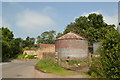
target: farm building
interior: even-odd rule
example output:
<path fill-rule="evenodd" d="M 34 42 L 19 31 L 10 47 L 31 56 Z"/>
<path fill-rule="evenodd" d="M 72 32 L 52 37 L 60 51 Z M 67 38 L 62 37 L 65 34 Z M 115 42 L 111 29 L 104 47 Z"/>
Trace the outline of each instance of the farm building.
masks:
<path fill-rule="evenodd" d="M 23 54 L 32 55 L 37 55 L 39 59 L 42 59 L 47 56 L 53 56 L 55 53 L 55 44 L 40 44 L 40 48 L 38 49 L 31 49 L 33 50 L 30 49 L 24 50 Z"/>
<path fill-rule="evenodd" d="M 55 51 L 58 52 L 59 57 L 62 58 L 87 58 L 88 56 L 88 41 L 84 38 L 74 33 L 70 32 L 66 34 L 56 40 L 55 47 Z"/>

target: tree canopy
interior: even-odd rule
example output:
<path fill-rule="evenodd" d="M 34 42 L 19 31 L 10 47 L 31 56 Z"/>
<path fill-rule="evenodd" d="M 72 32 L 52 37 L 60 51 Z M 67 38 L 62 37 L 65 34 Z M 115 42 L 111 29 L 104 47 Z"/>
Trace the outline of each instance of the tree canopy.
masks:
<path fill-rule="evenodd" d="M 105 38 L 104 34 L 105 35 L 106 34 L 106 30 L 113 29 L 114 30 L 115 25 L 108 25 L 108 24 L 104 22 L 103 17 L 101 14 L 97 14 L 93 13 L 91 15 L 90 13 L 88 17 L 84 16 L 82 16 L 78 18 L 76 18 L 74 22 L 73 22 L 68 25 L 67 26 L 64 32 L 64 34 L 65 34 L 71 31 L 80 35 L 87 38 L 89 42 L 89 43 L 91 46 L 93 42 L 101 41 L 100 40 Z"/>
<path fill-rule="evenodd" d="M 40 36 L 37 37 L 37 44 L 43 43 L 44 44 L 54 44 L 55 43 L 56 35 L 56 31 L 52 30 L 51 31 L 47 31 L 43 32 Z"/>
<path fill-rule="evenodd" d="M 102 40 L 101 43 L 102 44 L 98 52 L 99 52 L 100 56 L 100 57 L 94 59 L 93 57 L 91 68 L 90 66 L 90 68 L 89 72 L 91 76 L 101 78 L 101 77 L 104 78 L 120 78 L 120 63 L 119 65 L 120 61 L 120 35 L 117 30 L 109 29 L 107 32 L 106 36 L 105 34 L 105 39 Z"/>
<path fill-rule="evenodd" d="M 2 34 L 1 36 L 2 40 L 1 43 L 2 41 L 2 51 L 3 55 L 2 53 L 2 59 L 3 61 L 9 58 L 11 58 L 15 55 L 14 50 L 15 50 L 14 47 L 15 49 L 17 45 L 14 44 L 14 36 L 12 31 L 11 31 L 7 28 L 2 27 L 1 29 L 0 27 L 0 30 Z"/>
<path fill-rule="evenodd" d="M 26 47 L 30 47 L 28 48 L 34 47 L 35 42 L 35 38 L 31 37 L 31 39 L 28 35 L 24 41 L 23 39 L 21 44 L 23 48 Z"/>

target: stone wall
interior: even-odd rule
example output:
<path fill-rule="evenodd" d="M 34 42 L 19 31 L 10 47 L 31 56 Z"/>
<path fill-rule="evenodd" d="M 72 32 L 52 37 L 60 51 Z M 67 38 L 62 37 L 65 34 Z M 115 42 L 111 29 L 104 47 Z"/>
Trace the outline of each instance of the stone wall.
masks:
<path fill-rule="evenodd" d="M 55 53 L 55 46 L 52 47 L 46 47 L 46 48 L 37 49 L 37 50 L 26 50 L 23 52 L 23 54 L 27 54 L 27 55 L 37 55 L 39 59 L 43 59 L 43 57 L 46 57 L 47 54 L 49 56 L 53 55 L 53 53 Z M 49 53 L 49 54 L 48 54 Z M 52 53 L 52 54 L 51 54 Z"/>

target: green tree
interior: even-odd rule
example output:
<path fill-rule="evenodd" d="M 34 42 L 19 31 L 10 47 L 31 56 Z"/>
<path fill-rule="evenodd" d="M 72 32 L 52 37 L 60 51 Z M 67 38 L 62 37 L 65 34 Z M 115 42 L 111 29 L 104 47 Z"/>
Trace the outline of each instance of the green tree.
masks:
<path fill-rule="evenodd" d="M 4 61 L 8 59 L 15 58 L 16 56 L 17 55 L 22 52 L 22 46 L 21 48 L 20 44 L 22 41 L 22 39 L 20 38 L 16 38 L 15 40 L 13 32 L 8 29 L 9 28 L 2 27 L 1 29 L 0 27 L 0 31 L 2 34 L 0 37 L 1 38 L 3 39 L 1 41 L 0 39 L 0 43 L 2 43 L 2 61 Z"/>
<path fill-rule="evenodd" d="M 120 78 L 120 63 L 119 65 L 120 61 L 120 35 L 116 30 L 110 29 L 112 30 L 109 30 L 108 34 L 105 35 L 105 40 L 102 41 L 102 47 L 100 52 L 101 54 L 101 61 L 103 69 L 103 73 L 105 77 L 110 78 Z"/>
<path fill-rule="evenodd" d="M 64 35 L 62 34 L 64 33 L 57 33 L 56 38 L 58 38 Z"/>
<path fill-rule="evenodd" d="M 71 31 L 80 35 L 88 39 L 90 45 L 94 44 L 93 43 L 93 42 L 100 41 L 100 40 L 105 38 L 104 34 L 105 35 L 106 34 L 106 30 L 109 30 L 111 28 L 114 30 L 115 25 L 109 25 L 104 22 L 103 17 L 101 14 L 97 14 L 93 13 L 91 15 L 90 13 L 88 17 L 82 16 L 78 18 L 76 18 L 74 22 L 69 24 L 69 26 L 68 24 L 64 32 L 64 34 L 65 34 Z"/>
<path fill-rule="evenodd" d="M 100 56 L 98 59 L 97 61 L 97 59 L 93 60 L 93 61 L 92 65 L 90 69 L 91 73 L 92 76 L 97 77 L 112 78 L 120 78 L 120 34 L 116 31 L 118 30 L 109 29 L 106 34 L 105 37 L 104 41 L 103 39 L 101 43 L 103 44 L 102 45 L 100 48 L 100 52 L 99 50 Z"/>
<path fill-rule="evenodd" d="M 14 41 L 14 45 L 12 50 L 13 50 L 15 56 L 16 54 L 15 58 L 20 52 L 21 54 L 23 52 L 23 48 L 22 45 L 23 39 L 21 38 L 15 38 Z"/>
<path fill-rule="evenodd" d="M 29 48 L 34 47 L 35 43 L 35 38 L 32 37 L 31 39 L 29 36 L 27 36 L 25 41 L 24 39 L 22 43 L 23 47 L 31 47 Z"/>
<path fill-rule="evenodd" d="M 13 40 L 14 40 L 13 36 L 14 38 L 13 32 L 11 31 L 7 28 L 2 27 L 1 29 L 0 27 L 0 29 L 2 33 L 2 61 L 6 60 L 7 59 L 12 57 L 13 53 L 12 49 L 14 45 Z"/>
<path fill-rule="evenodd" d="M 38 43 L 49 44 L 54 44 L 55 43 L 56 35 L 56 31 L 52 30 L 51 31 L 47 31 L 42 33 L 41 35 L 37 37 L 37 43 L 40 44 Z"/>
<path fill-rule="evenodd" d="M 41 42 L 41 36 L 38 36 L 37 39 L 37 44 L 40 44 Z"/>

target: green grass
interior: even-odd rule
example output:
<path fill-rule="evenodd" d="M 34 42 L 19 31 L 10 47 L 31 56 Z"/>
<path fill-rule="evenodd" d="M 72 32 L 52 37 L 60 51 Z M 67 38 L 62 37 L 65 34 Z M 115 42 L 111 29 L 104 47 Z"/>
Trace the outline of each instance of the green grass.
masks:
<path fill-rule="evenodd" d="M 17 54 L 17 58 L 24 58 L 26 56 L 22 54 L 19 54 L 18 56 Z"/>
<path fill-rule="evenodd" d="M 85 75 L 82 73 L 73 71 L 67 70 L 63 68 L 56 63 L 52 60 L 48 59 L 50 60 L 45 59 L 44 60 L 40 60 L 35 66 L 36 66 L 40 69 L 38 70 L 41 70 L 48 73 L 54 73 L 55 74 L 64 76 L 65 75 L 81 75 L 79 74 Z"/>
<path fill-rule="evenodd" d="M 74 60 L 70 60 L 69 59 L 68 64 L 72 66 L 76 65 L 81 66 L 84 66 L 88 64 L 87 61 Z M 79 64 L 80 65 L 78 65 L 78 64 Z"/>

